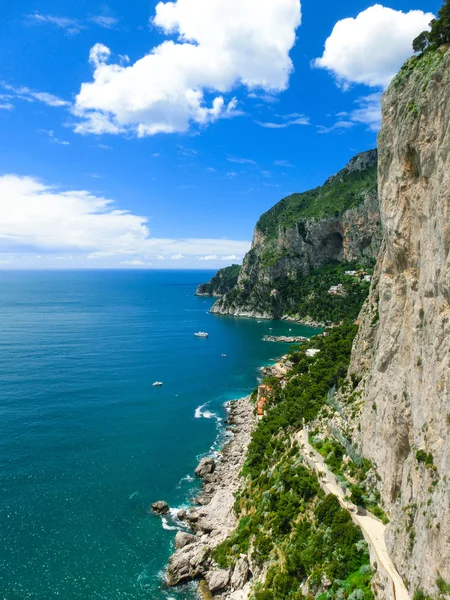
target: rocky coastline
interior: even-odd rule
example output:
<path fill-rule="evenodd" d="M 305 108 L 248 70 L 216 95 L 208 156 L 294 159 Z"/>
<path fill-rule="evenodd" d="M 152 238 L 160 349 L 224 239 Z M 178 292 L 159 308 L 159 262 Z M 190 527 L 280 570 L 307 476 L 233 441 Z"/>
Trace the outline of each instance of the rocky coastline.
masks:
<path fill-rule="evenodd" d="M 250 575 L 247 557 L 242 556 L 237 562 L 234 569 L 219 569 L 213 558 L 213 550 L 232 533 L 238 523 L 233 508 L 235 500 L 234 495 L 240 485 L 240 473 L 245 460 L 247 450 L 256 421 L 253 405 L 249 396 L 229 402 L 227 426 L 232 438 L 225 443 L 217 460 L 212 457 L 203 458 L 195 470 L 196 475 L 203 479 L 203 490 L 189 509 L 178 512 L 177 518 L 186 529 L 177 532 L 175 539 L 176 550 L 169 560 L 167 571 L 167 583 L 170 587 L 196 580 L 199 580 L 199 592 L 204 599 L 231 600 L 244 600 L 248 598 L 250 585 L 248 581 Z M 170 508 L 162 501 L 152 504 L 153 511 L 160 514 L 166 514 Z"/>
<path fill-rule="evenodd" d="M 300 343 L 308 340 L 310 338 L 308 338 L 304 336 L 281 336 L 267 335 L 263 337 L 263 341 L 273 342 L 292 343 L 292 344 L 296 343 Z"/>

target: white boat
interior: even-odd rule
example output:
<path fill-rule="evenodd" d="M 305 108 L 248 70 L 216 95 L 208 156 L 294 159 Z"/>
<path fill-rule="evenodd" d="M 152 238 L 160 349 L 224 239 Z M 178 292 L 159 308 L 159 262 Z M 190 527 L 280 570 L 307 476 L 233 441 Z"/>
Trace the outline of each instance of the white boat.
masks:
<path fill-rule="evenodd" d="M 221 354 L 222 357 L 226 357 L 228 355 L 224 354 Z"/>
<path fill-rule="evenodd" d="M 206 338 L 210 335 L 209 334 L 205 332 L 200 331 L 196 333 L 193 334 L 197 337 Z"/>
<path fill-rule="evenodd" d="M 163 382 L 157 381 L 152 384 L 155 387 L 164 385 L 163 384 Z"/>

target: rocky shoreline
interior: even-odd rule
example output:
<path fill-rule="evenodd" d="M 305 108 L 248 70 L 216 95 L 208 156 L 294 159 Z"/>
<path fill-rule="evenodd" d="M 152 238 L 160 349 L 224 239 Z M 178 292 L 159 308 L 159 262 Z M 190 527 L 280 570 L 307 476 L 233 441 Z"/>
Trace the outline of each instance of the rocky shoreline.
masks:
<path fill-rule="evenodd" d="M 303 342 L 308 340 L 310 338 L 308 338 L 304 336 L 281 336 L 267 335 L 263 337 L 263 341 L 275 342 L 290 343 L 298 343 Z"/>
<path fill-rule="evenodd" d="M 194 472 L 203 479 L 203 490 L 199 497 L 194 500 L 195 504 L 186 511 L 179 511 L 177 517 L 186 527 L 185 531 L 178 531 L 175 540 L 176 551 L 170 559 L 167 571 L 167 582 L 169 586 L 174 586 L 194 580 L 199 580 L 200 584 L 199 590 L 205 600 L 213 598 L 219 600 L 247 600 L 249 592 L 249 566 L 247 557 L 243 556 L 239 559 L 233 569 L 221 569 L 216 565 L 212 556 L 213 550 L 232 533 L 238 523 L 233 508 L 235 500 L 234 495 L 240 484 L 240 472 L 244 463 L 247 450 L 256 421 L 253 404 L 248 396 L 228 403 L 228 429 L 232 434 L 232 438 L 224 445 L 217 461 L 212 457 L 203 458 Z M 153 511 L 163 515 L 170 510 L 165 502 L 157 502 L 152 505 Z"/>

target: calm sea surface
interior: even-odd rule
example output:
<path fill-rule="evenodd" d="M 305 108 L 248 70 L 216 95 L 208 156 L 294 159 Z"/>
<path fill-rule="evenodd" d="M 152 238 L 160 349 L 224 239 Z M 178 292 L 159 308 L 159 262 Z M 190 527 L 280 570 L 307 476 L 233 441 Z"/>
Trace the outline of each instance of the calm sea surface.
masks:
<path fill-rule="evenodd" d="M 193 296 L 197 285 L 213 275 L 204 271 L 90 271 L 86 272 L 0 272 L 0 600 L 182 600 L 196 598 L 194 587 L 167 591 L 161 575 L 173 547 L 173 522 L 149 514 L 149 503 L 164 498 L 173 508 L 185 505 L 198 488 L 191 476 L 199 458 L 220 442 L 225 401 L 245 395 L 257 384 L 257 367 L 284 353 L 288 346 L 261 341 L 264 333 L 287 334 L 290 327 L 297 334 L 311 335 L 315 330 L 280 322 L 263 322 L 210 315 L 211 300 Z M 194 338 L 194 331 L 209 331 L 209 340 Z M 156 379 L 165 382 L 162 388 L 151 387 Z"/>

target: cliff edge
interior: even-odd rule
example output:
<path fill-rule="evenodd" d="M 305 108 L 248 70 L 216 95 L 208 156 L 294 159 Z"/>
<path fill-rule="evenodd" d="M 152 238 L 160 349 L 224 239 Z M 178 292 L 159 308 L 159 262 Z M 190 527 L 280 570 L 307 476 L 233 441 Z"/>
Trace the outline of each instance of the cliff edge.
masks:
<path fill-rule="evenodd" d="M 448 477 L 450 473 L 450 219 L 450 52 L 448 46 L 408 61 L 391 84 L 382 101 L 383 123 L 379 136 L 379 160 L 378 173 L 380 205 L 384 239 L 369 298 L 360 318 L 360 327 L 353 350 L 350 371 L 356 377 L 363 377 L 358 389 L 363 393 L 364 403 L 356 436 L 363 454 L 375 462 L 380 479 L 379 487 L 383 503 L 391 517 L 387 538 L 388 547 L 395 563 L 411 593 L 420 591 L 435 597 L 443 580 L 450 581 L 450 498 Z"/>

